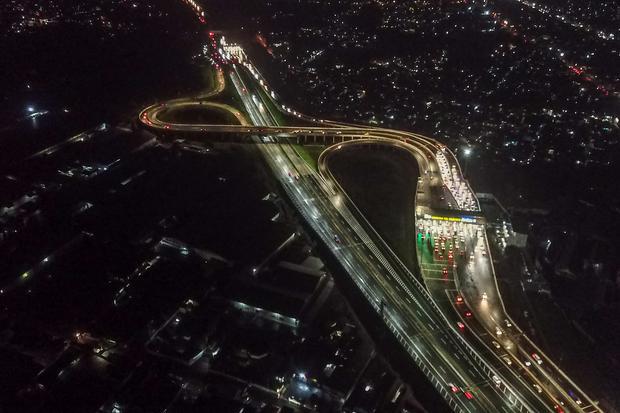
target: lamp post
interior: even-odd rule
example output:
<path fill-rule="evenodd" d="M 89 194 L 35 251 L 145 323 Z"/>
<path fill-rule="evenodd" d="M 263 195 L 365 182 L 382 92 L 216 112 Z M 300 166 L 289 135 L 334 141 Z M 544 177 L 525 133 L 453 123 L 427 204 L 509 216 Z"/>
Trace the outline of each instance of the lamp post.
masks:
<path fill-rule="evenodd" d="M 463 154 L 465 159 L 465 163 L 463 173 L 464 177 L 466 176 L 467 172 L 467 168 L 469 160 L 470 157 L 472 153 L 472 149 L 469 147 L 467 147 L 463 149 Z"/>

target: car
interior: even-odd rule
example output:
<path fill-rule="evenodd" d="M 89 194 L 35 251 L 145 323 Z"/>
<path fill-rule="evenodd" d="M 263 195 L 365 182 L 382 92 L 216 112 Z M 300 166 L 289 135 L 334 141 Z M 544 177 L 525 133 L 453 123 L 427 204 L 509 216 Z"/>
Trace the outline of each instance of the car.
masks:
<path fill-rule="evenodd" d="M 580 400 L 578 396 L 576 396 L 574 392 L 572 390 L 568 390 L 568 393 L 573 400 L 574 400 L 576 404 L 581 406 L 582 405 L 582 401 Z"/>
<path fill-rule="evenodd" d="M 336 233 L 333 237 L 334 241 L 339 244 L 341 243 L 341 241 L 338 235 Z"/>
<path fill-rule="evenodd" d="M 556 412 L 557 413 L 564 413 L 564 411 L 562 407 L 556 404 L 555 406 L 554 404 L 554 408 Z"/>
<path fill-rule="evenodd" d="M 504 362 L 508 365 L 512 365 L 512 360 L 507 356 L 505 355 L 501 357 Z"/>
<path fill-rule="evenodd" d="M 534 359 L 539 365 L 543 363 L 543 361 L 537 353 L 532 353 L 532 359 Z"/>
<path fill-rule="evenodd" d="M 455 299 L 456 304 L 460 304 L 464 301 L 462 296 L 458 295 L 457 295 Z"/>
<path fill-rule="evenodd" d="M 508 328 L 512 327 L 512 323 L 507 319 L 504 320 L 504 321 L 507 328 Z"/>
<path fill-rule="evenodd" d="M 453 393 L 456 393 L 460 391 L 459 387 L 451 383 L 448 383 L 448 385 Z"/>
<path fill-rule="evenodd" d="M 482 295 L 482 299 L 483 301 L 487 301 L 488 300 L 488 296 L 486 292 L 483 292 Z"/>
<path fill-rule="evenodd" d="M 539 393 L 542 393 L 543 391 L 540 385 L 536 384 L 533 384 L 534 389 Z"/>
<path fill-rule="evenodd" d="M 465 396 L 468 400 L 472 400 L 474 397 L 472 393 L 468 391 L 465 391 L 463 392 Z"/>
<path fill-rule="evenodd" d="M 457 327 L 458 325 L 459 329 L 464 330 L 465 328 L 465 327 L 464 323 L 463 323 L 459 321 L 458 323 L 457 321 Z"/>
<path fill-rule="evenodd" d="M 468 310 L 466 311 L 465 311 L 463 315 L 465 316 L 463 317 L 470 318 L 472 317 L 472 312 Z"/>
<path fill-rule="evenodd" d="M 493 374 L 492 379 L 493 381 L 498 388 L 501 384 L 502 383 L 498 376 L 494 375 Z"/>
<path fill-rule="evenodd" d="M 442 271 L 444 277 L 447 277 L 448 275 L 448 268 L 446 267 L 444 267 Z"/>
<path fill-rule="evenodd" d="M 533 364 L 528 360 L 524 360 L 524 365 L 527 367 L 529 367 Z"/>
<path fill-rule="evenodd" d="M 496 341 L 492 341 L 493 346 L 497 349 L 500 349 L 501 347 L 501 345 Z"/>
<path fill-rule="evenodd" d="M 501 336 L 503 333 L 504 332 L 500 329 L 502 328 L 496 327 L 496 331 L 495 331 L 497 336 Z"/>

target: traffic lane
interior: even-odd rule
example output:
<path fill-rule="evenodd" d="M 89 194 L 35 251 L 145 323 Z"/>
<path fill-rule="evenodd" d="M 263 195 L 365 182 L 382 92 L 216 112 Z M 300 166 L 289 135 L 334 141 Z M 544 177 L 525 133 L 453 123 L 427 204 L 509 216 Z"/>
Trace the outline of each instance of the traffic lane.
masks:
<path fill-rule="evenodd" d="M 512 387 L 526 395 L 532 400 L 537 396 L 531 394 L 533 390 L 517 376 L 512 375 L 507 382 Z M 456 287 L 453 280 L 447 280 L 439 279 L 443 282 L 435 284 L 437 288 L 433 288 L 433 285 L 429 286 L 433 291 L 438 290 L 433 294 L 436 298 L 438 294 L 442 296 L 445 294 L 445 289 L 451 289 L 456 292 Z M 447 298 L 447 300 L 441 300 L 440 305 L 443 305 L 443 310 L 445 314 L 452 315 L 451 320 L 454 324 L 461 319 L 458 317 L 460 312 L 455 311 L 453 307 L 454 301 Z M 480 355 L 488 354 L 489 349 L 483 342 L 479 342 L 476 338 L 472 343 Z M 492 366 L 501 371 L 504 367 L 503 363 L 496 357 L 492 357 L 490 361 Z M 428 238 L 425 244 L 431 253 L 431 260 L 434 260 L 432 252 L 432 243 L 427 242 L 432 240 L 432 238 Z M 444 260 L 434 264 L 440 268 L 449 265 L 448 260 Z M 536 403 L 542 404 L 541 409 L 550 408 L 539 399 Z M 426 264 L 420 260 L 423 271 Z M 517 386 L 513 383 L 517 379 Z M 426 234 L 430 237 L 433 236 Z M 447 244 L 450 245 L 449 241 Z"/>
<path fill-rule="evenodd" d="M 529 397 L 529 401 L 535 398 L 540 398 L 534 384 L 542 386 L 544 385 L 531 369 L 529 369 L 523 364 L 522 360 L 527 358 L 520 357 L 517 353 L 517 346 L 513 345 L 510 350 L 499 344 L 495 336 L 489 333 L 478 321 L 475 317 L 470 318 L 461 318 L 461 320 L 472 332 L 474 337 L 478 339 L 488 350 L 489 354 L 498 359 L 503 361 L 502 370 L 510 374 L 522 383 L 521 389 L 521 394 Z M 557 395 L 549 391 L 545 391 L 546 402 L 545 406 L 549 407 L 559 402 Z M 511 364 L 507 364 L 503 357 L 507 357 L 511 362 Z M 458 309 L 455 303 L 454 309 L 458 314 Z M 492 346 L 491 343 L 498 343 Z"/>
<path fill-rule="evenodd" d="M 262 118 L 260 111 L 256 111 L 255 109 L 254 114 L 256 115 L 256 119 L 258 119 L 260 120 L 261 116 Z M 247 101 L 246 99 L 246 103 L 250 103 Z M 250 112 L 252 112 L 251 109 Z M 249 104 L 248 106 L 250 106 Z M 263 119 L 264 121 L 264 118 Z"/>
<path fill-rule="evenodd" d="M 487 377 L 487 379 L 488 379 L 488 378 Z"/>
<path fill-rule="evenodd" d="M 430 340 L 434 334 L 424 333 L 410 327 L 416 319 L 416 317 L 409 317 L 407 320 L 403 318 L 399 324 L 406 326 L 405 335 L 412 341 L 415 346 L 425 348 L 421 352 L 420 356 L 437 362 L 445 358 L 445 354 L 439 351 L 436 345 Z M 447 375 L 447 380 L 443 380 L 447 387 L 449 379 L 453 383 L 457 383 L 461 386 L 465 386 L 474 387 L 467 384 L 467 380 L 461 376 L 468 374 L 463 371 L 460 375 L 453 376 L 446 372 L 454 370 L 455 366 L 447 362 L 442 361 L 444 376 Z M 377 280 L 373 278 L 364 277 L 363 284 L 368 285 L 371 290 L 380 291 L 389 291 L 389 283 L 385 283 L 378 282 L 379 286 L 377 286 Z M 396 307 L 400 299 L 392 294 L 388 293 L 382 297 L 386 302 L 386 309 L 391 306 Z M 367 270 L 364 269 L 373 264 L 368 262 L 360 267 L 356 267 L 357 274 L 367 274 Z M 458 354 L 458 350 L 453 348 L 454 354 Z M 399 314 L 403 313 L 402 308 L 399 308 Z M 499 401 L 495 400 L 494 405 L 498 405 Z M 484 397 L 479 392 L 477 397 Z M 484 411 L 488 411 L 489 405 L 489 403 Z M 377 269 L 376 272 L 381 273 L 381 269 Z M 423 341 L 414 340 L 416 338 Z M 483 377 L 478 379 L 482 381 Z M 421 315 L 423 313 L 417 312 Z"/>
<path fill-rule="evenodd" d="M 260 112 L 256 111 L 255 112 L 257 118 L 261 117 L 260 114 Z M 249 103 L 249 101 L 246 101 L 246 103 Z"/>
<path fill-rule="evenodd" d="M 476 284 L 476 288 L 480 294 L 486 291 L 488 299 L 480 301 L 476 308 L 477 314 L 489 334 L 500 331 L 504 335 L 515 335 L 508 326 L 509 317 L 503 312 L 488 254 L 482 255 L 477 251 L 474 264 L 466 267 Z M 570 406 L 581 411 L 581 406 L 569 395 L 562 384 L 558 382 L 557 377 L 552 377 L 557 371 L 550 372 L 533 359 L 532 354 L 536 354 L 541 357 L 536 350 L 529 345 L 528 340 L 521 340 L 512 338 L 510 341 L 512 345 L 510 351 L 520 364 L 524 365 L 524 360 L 528 360 L 532 365 L 528 371 L 530 378 L 543 388 L 544 392 L 550 397 L 552 402 Z M 477 237 L 472 237 L 469 245 L 473 248 L 478 245 Z M 476 294 L 470 292 L 470 300 L 476 300 Z M 522 334 L 519 330 L 516 335 Z M 517 358 L 518 352 L 522 354 Z M 533 371 L 538 371 L 537 375 Z"/>
<path fill-rule="evenodd" d="M 476 321 L 474 317 L 470 316 L 462 316 L 467 308 L 465 303 L 456 304 L 456 300 L 457 290 L 453 280 L 447 282 L 437 283 L 436 287 L 430 287 L 435 291 L 434 296 L 442 294 L 446 297 L 444 300 L 439 300 L 446 314 L 452 315 L 451 319 L 454 323 L 461 322 L 469 328 L 462 332 L 467 336 L 473 338 L 472 343 L 480 354 L 490 356 L 486 358 L 499 373 L 508 371 L 509 375 L 506 384 L 511 384 L 517 390 L 526 397 L 529 393 L 529 399 L 533 400 L 532 396 L 534 396 L 531 386 L 527 383 L 518 375 L 506 370 L 508 366 L 500 359 L 491 346 L 492 337 L 481 326 L 478 330 L 475 325 Z M 516 387 L 515 382 L 518 384 Z"/>
<path fill-rule="evenodd" d="M 369 250 L 359 252 L 357 259 L 365 260 L 364 267 L 356 269 L 360 272 L 356 274 L 367 274 L 369 268 L 374 268 L 374 273 L 379 274 L 388 274 L 384 267 L 376 267 L 377 263 L 373 260 L 369 260 L 365 257 L 371 256 L 371 251 Z M 390 291 L 390 285 L 385 283 L 384 275 L 380 279 L 374 278 L 364 277 L 363 283 L 366 285 L 371 284 L 374 291 Z M 383 298 L 388 302 L 395 306 L 402 301 L 400 297 L 390 294 L 389 294 Z M 415 331 L 409 331 L 408 334 L 412 336 L 427 338 L 432 335 L 426 333 L 426 334 Z M 343 228 L 339 228 L 342 232 L 344 237 L 348 238 L 349 234 Z M 433 357 L 438 356 L 440 359 L 444 357 L 444 353 L 435 353 Z M 460 383 L 464 380 L 460 377 L 454 377 L 453 380 Z M 447 363 L 447 370 L 452 370 L 454 366 Z M 475 381 L 479 382 L 483 381 L 484 377 L 477 377 Z M 410 323 L 417 318 L 415 316 L 411 316 L 408 323 Z M 459 350 L 455 348 L 453 351 L 458 356 Z M 431 343 L 430 348 L 436 349 L 436 346 Z M 340 226 L 340 220 L 336 218 L 335 221 Z M 355 243 L 357 239 L 353 239 L 349 242 Z M 351 247 L 346 249 L 350 252 L 353 252 Z M 404 312 L 402 308 L 399 308 L 400 312 Z M 326 235 L 331 239 L 331 234 Z M 377 288 L 377 281 L 380 288 Z M 337 251 L 340 248 L 335 247 Z M 421 315 L 423 313 L 419 312 L 417 313 Z M 495 403 L 500 402 L 496 400 Z M 453 364 L 459 364 L 453 362 Z"/>
<path fill-rule="evenodd" d="M 453 347 L 452 350 L 457 359 L 467 358 L 467 355 L 461 349 L 457 347 Z M 485 382 L 488 384 L 488 377 L 478 371 L 479 376 L 471 382 Z M 420 331 L 413 331 L 408 334 L 426 337 L 432 336 L 437 333 L 429 334 L 428 332 L 420 334 Z M 402 301 L 399 296 L 393 305 L 399 305 Z M 422 306 L 422 310 L 425 310 L 423 313 L 419 312 L 417 313 L 419 318 L 424 313 L 428 313 Z M 450 364 L 456 364 L 460 366 L 461 361 L 457 363 L 454 359 Z M 385 272 L 385 268 L 379 268 L 377 272 Z M 416 320 L 416 316 L 411 315 L 409 320 Z M 433 327 L 433 329 L 441 330 L 436 324 Z M 446 354 L 442 353 L 437 353 L 438 356 L 442 357 Z M 402 308 L 399 309 L 403 313 L 407 312 Z M 361 254 L 364 256 L 369 255 L 368 252 Z M 462 374 L 467 376 L 467 373 L 463 370 Z M 474 369 L 477 369 L 476 365 L 472 363 Z M 441 339 L 446 339 L 445 334 Z M 371 265 L 375 263 L 367 263 L 367 265 Z M 471 367 L 469 374 L 472 374 Z M 435 322 L 432 320 L 427 320 L 430 322 Z M 386 288 L 386 285 L 383 285 L 383 288 Z M 433 344 L 433 346 L 437 346 L 437 344 Z M 424 326 L 421 328 L 424 329 Z"/>

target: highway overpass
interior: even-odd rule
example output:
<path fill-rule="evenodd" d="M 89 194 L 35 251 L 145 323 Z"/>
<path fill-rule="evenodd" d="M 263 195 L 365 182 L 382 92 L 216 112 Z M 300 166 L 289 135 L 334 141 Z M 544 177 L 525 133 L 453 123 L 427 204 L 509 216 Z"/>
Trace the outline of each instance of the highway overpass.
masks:
<path fill-rule="evenodd" d="M 276 95 L 245 55 L 243 64 L 228 63 L 224 69 L 228 86 L 234 88 L 243 104 L 243 108 L 233 108 L 199 99 L 180 99 L 150 106 L 140 113 L 139 120 L 145 126 L 159 131 L 163 139 L 172 133 L 190 133 L 207 139 L 215 134 L 244 136 L 256 144 L 293 205 L 339 262 L 412 359 L 455 412 L 491 412 L 600 411 L 596 404 L 527 338 L 505 311 L 497 286 L 479 205 L 473 191 L 463 176 L 456 157 L 448 148 L 431 138 L 410 132 L 327 121 L 303 115 L 277 102 Z M 374 229 L 333 177 L 325 161 L 334 151 L 343 150 L 352 145 L 387 145 L 407 152 L 418 165 L 421 172 L 414 209 L 417 230 L 431 241 L 418 246 L 419 275 L 412 273 Z M 162 121 L 158 116 L 173 107 L 177 108 L 215 105 L 230 111 L 239 121 L 239 125 L 182 124 Z M 460 231 L 459 245 L 475 256 L 456 259 L 439 254 L 424 258 L 424 247 L 435 244 L 456 245 L 451 231 Z M 319 158 L 317 170 L 308 165 L 295 150 L 294 144 L 320 144 L 327 147 Z M 430 282 L 438 266 L 449 268 L 450 282 L 439 289 Z M 300 119 L 300 126 L 280 125 L 281 113 Z M 463 288 L 462 278 L 474 280 L 483 286 L 476 289 Z M 460 304 L 471 309 L 474 317 L 463 319 Z M 484 287 L 484 300 L 474 293 Z M 497 328 L 502 329 L 502 340 L 498 339 Z"/>

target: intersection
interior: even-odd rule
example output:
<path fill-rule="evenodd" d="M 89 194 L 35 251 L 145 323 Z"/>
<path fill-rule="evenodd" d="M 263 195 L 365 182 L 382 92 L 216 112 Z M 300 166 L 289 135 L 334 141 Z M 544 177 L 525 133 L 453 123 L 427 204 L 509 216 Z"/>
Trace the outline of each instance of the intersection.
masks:
<path fill-rule="evenodd" d="M 246 136 L 255 143 L 289 199 L 317 236 L 328 248 L 412 359 L 454 411 L 465 412 L 524 411 L 533 412 L 600 411 L 596 404 L 527 338 L 506 313 L 498 290 L 482 217 L 474 193 L 463 176 L 455 156 L 447 147 L 432 139 L 415 133 L 326 121 L 305 116 L 277 102 L 275 94 L 244 54 L 237 56 L 226 55 L 228 64 L 222 68 L 244 107 L 236 108 L 196 99 L 180 99 L 146 108 L 139 117 L 142 124 L 165 134 L 175 132 L 192 133 L 206 138 L 213 134 L 232 134 Z M 325 160 L 334 152 L 352 145 L 384 145 L 408 152 L 417 163 L 421 172 L 415 206 L 417 250 L 419 275 L 413 274 L 401 261 L 365 218 L 331 174 Z M 215 105 L 231 112 L 239 121 L 239 125 L 180 124 L 160 121 L 159 115 L 172 107 L 189 107 Z M 321 143 L 327 147 L 319 157 L 317 171 L 304 161 L 292 144 Z M 282 115 L 300 119 L 303 126 L 282 125 Z M 273 108 L 282 109 L 275 114 Z"/>

